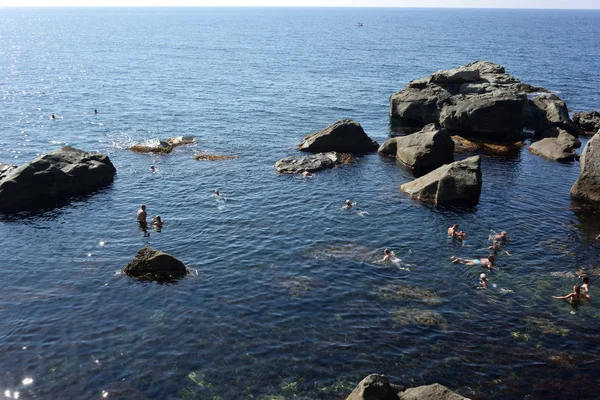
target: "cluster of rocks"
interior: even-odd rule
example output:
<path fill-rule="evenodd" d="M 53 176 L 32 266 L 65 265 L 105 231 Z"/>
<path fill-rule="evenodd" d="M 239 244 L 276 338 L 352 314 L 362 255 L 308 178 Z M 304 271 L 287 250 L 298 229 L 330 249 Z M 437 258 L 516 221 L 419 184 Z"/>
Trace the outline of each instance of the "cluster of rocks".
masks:
<path fill-rule="evenodd" d="M 196 139 L 192 136 L 181 136 L 165 139 L 154 139 L 141 143 L 135 144 L 130 147 L 130 150 L 140 153 L 152 153 L 167 154 L 173 151 L 174 148 L 182 145 L 191 144 L 195 143 Z"/>
<path fill-rule="evenodd" d="M 436 383 L 429 385 L 405 389 L 402 386 L 391 384 L 386 376 L 377 374 L 371 374 L 362 380 L 348 397 L 346 400 L 425 400 L 468 400 L 468 398 L 462 396 L 452 391 L 443 385 Z"/>

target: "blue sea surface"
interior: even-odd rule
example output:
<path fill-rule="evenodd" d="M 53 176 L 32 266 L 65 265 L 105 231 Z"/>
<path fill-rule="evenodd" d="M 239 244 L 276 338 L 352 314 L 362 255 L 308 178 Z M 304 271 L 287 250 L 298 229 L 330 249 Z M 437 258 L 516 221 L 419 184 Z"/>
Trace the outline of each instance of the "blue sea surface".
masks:
<path fill-rule="evenodd" d="M 274 162 L 296 153 L 302 137 L 344 117 L 360 122 L 367 134 L 380 143 L 390 136 L 389 97 L 412 80 L 477 60 L 495 61 L 522 81 L 547 88 L 565 100 L 572 112 L 600 108 L 600 11 L 530 10 L 239 8 L 84 8 L 0 9 L 0 163 L 21 164 L 66 144 L 108 154 L 119 174 L 110 187 L 57 208 L 0 217 L 2 288 L 0 295 L 0 388 L 6 398 L 35 399 L 143 398 L 172 399 L 344 399 L 365 375 L 377 372 L 406 387 L 439 382 L 472 399 L 570 398 L 593 399 L 600 391 L 600 304 L 596 282 L 600 273 L 600 213 L 572 202 L 568 193 L 579 173 L 579 163 L 555 163 L 531 154 L 526 147 L 508 156 L 482 154 L 483 186 L 479 204 L 468 208 L 435 208 L 409 200 L 397 187 L 414 177 L 391 160 L 371 154 L 309 178 L 276 174 Z M 169 284 L 136 281 L 120 272 L 143 244 L 173 254 L 194 270 L 190 276 Z M 507 230 L 510 239 L 486 290 L 475 290 L 482 269 L 452 264 L 449 256 L 486 257 L 490 233 Z M 136 154 L 127 148 L 138 141 L 194 134 L 197 144 L 178 147 L 169 155 Z M 591 300 L 576 307 L 550 296 L 570 293 L 580 268 L 592 275 Z M 134 220 L 141 202 L 166 222 L 162 230 L 144 238 Z M 455 222 L 468 233 L 465 247 L 446 238 L 446 228 Z M 203 152 L 237 157 L 221 161 L 197 161 L 192 155 Z M 376 263 L 388 246 L 400 260 L 389 264 Z M 341 210 L 345 198 L 357 202 L 357 209 Z M 210 196 L 219 187 L 225 200 Z"/>

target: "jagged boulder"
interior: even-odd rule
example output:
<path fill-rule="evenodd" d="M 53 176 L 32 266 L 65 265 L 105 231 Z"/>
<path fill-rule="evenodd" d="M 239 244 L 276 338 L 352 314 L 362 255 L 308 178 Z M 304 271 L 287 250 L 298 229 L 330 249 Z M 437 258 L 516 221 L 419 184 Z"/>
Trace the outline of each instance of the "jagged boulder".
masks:
<path fill-rule="evenodd" d="M 444 164 L 450 163 L 454 161 L 454 143 L 450 136 L 445 129 L 441 129 L 433 124 L 429 124 L 420 131 L 409 135 L 392 138 L 385 141 L 380 147 L 378 151 L 381 155 L 386 155 L 395 156 L 398 161 L 410 168 L 417 174 L 427 173 Z"/>
<path fill-rule="evenodd" d="M 8 168 L 0 179 L 0 212 L 9 212 L 41 207 L 45 207 L 54 202 L 66 199 L 72 196 L 86 195 L 107 185 L 113 181 L 116 171 L 108 156 L 97 153 L 90 153 L 69 146 L 65 146 L 46 155 L 39 156 L 30 162 L 15 168 Z"/>
<path fill-rule="evenodd" d="M 594 110 L 591 111 L 581 112 L 573 114 L 573 121 L 579 128 L 585 132 L 590 132 L 594 134 L 600 130 L 600 113 Z"/>
<path fill-rule="evenodd" d="M 320 153 L 303 156 L 293 156 L 282 159 L 276 162 L 275 169 L 279 172 L 289 174 L 300 173 L 304 171 L 314 172 L 322 169 L 331 168 L 340 163 L 340 154 L 335 152 L 329 152 L 327 153 Z"/>
<path fill-rule="evenodd" d="M 11 171 L 17 168 L 18 168 L 18 166 L 7 164 L 0 164 L 0 180 L 1 180 Z"/>
<path fill-rule="evenodd" d="M 576 138 L 563 129 L 557 128 L 551 128 L 550 131 L 545 131 L 548 136 L 534 143 L 529 147 L 529 151 L 533 153 L 555 161 L 571 161 L 575 159 L 577 148 L 581 147 L 581 142 Z"/>
<path fill-rule="evenodd" d="M 558 126 L 577 136 L 577 128 L 565 113 L 566 107 L 563 102 L 554 95 L 528 100 L 528 93 L 547 92 L 546 89 L 520 82 L 519 79 L 505 73 L 504 67 L 487 61 L 477 61 L 454 69 L 437 71 L 428 77 L 412 81 L 404 89 L 390 97 L 390 114 L 391 118 L 423 124 L 436 123 L 450 131 L 477 138 L 486 138 L 496 141 L 502 140 L 513 141 L 524 138 L 523 129 L 528 128 L 541 132 L 551 127 Z"/>
<path fill-rule="evenodd" d="M 571 197 L 575 199 L 600 204 L 600 133 L 596 133 L 588 142 L 581 153 L 580 162 L 580 174 L 577 180 L 570 190 Z"/>
<path fill-rule="evenodd" d="M 429 385 L 406 389 L 397 385 L 391 384 L 385 375 L 371 374 L 362 380 L 348 397 L 346 400 L 470 400 L 458 394 L 440 384 L 436 383 Z"/>
<path fill-rule="evenodd" d="M 140 248 L 133 260 L 127 264 L 123 271 L 127 275 L 138 278 L 158 280 L 166 280 L 179 278 L 188 274 L 189 270 L 183 262 L 171 255 L 148 247 Z"/>
<path fill-rule="evenodd" d="M 400 186 L 400 190 L 415 199 L 432 203 L 436 205 L 458 203 L 463 203 L 467 204 L 476 203 L 481 192 L 482 180 L 481 168 L 480 166 L 481 160 L 479 156 L 473 156 L 463 160 L 444 165 L 429 173 L 411 182 L 406 183 Z"/>
<path fill-rule="evenodd" d="M 543 134 L 551 128 L 556 127 L 563 129 L 572 135 L 577 136 L 582 133 L 575 123 L 570 119 L 568 109 L 564 101 L 554 94 L 543 94 L 530 99 L 529 104 L 527 123 L 528 128 L 535 130 L 537 136 L 547 137 Z"/>
<path fill-rule="evenodd" d="M 359 123 L 348 119 L 344 119 L 338 121 L 319 131 L 313 133 L 305 137 L 303 142 L 299 146 L 299 150 L 313 153 L 328 152 L 334 151 L 344 153 L 363 153 L 376 151 L 379 146 L 375 141 L 368 137 Z"/>
<path fill-rule="evenodd" d="M 196 139 L 192 136 L 181 136 L 177 137 L 174 137 L 163 140 L 164 139 L 151 139 L 142 143 L 135 144 L 130 147 L 131 150 L 140 153 L 153 153 L 166 154 L 172 152 L 173 149 L 178 146 L 195 143 Z"/>

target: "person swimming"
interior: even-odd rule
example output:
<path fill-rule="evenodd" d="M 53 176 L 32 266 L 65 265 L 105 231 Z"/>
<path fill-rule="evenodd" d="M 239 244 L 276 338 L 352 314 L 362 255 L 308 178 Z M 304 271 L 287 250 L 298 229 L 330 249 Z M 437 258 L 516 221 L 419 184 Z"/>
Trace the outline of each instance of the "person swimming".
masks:
<path fill-rule="evenodd" d="M 485 267 L 492 270 L 495 266 L 496 257 L 492 254 L 485 258 L 469 259 L 465 259 L 459 258 L 455 256 L 451 256 L 452 262 L 455 263 L 460 263 L 469 266 L 475 266 L 479 265 Z"/>
<path fill-rule="evenodd" d="M 156 217 L 152 218 L 151 222 L 153 226 L 158 227 L 162 227 L 163 223 L 163 222 L 160 216 L 157 215 Z"/>
<path fill-rule="evenodd" d="M 343 206 L 341 207 L 344 209 L 349 209 L 355 206 L 356 206 L 357 203 L 356 202 L 352 203 L 350 200 L 346 200 Z"/>
<path fill-rule="evenodd" d="M 218 189 L 216 189 L 213 194 L 214 197 L 216 197 L 220 196 L 220 190 Z"/>
<path fill-rule="evenodd" d="M 308 170 L 303 170 L 301 174 L 303 178 L 312 178 L 314 175 L 309 172 Z"/>
<path fill-rule="evenodd" d="M 455 225 L 450 226 L 447 231 L 448 236 L 449 236 L 454 238 L 458 232 L 458 224 L 453 224 Z"/>
<path fill-rule="evenodd" d="M 53 114 L 51 114 L 50 118 L 53 120 L 57 119 L 56 118 L 56 116 L 53 112 Z"/>
<path fill-rule="evenodd" d="M 158 170 L 157 169 L 156 167 L 152 165 L 150 168 L 152 173 L 154 173 Z"/>
<path fill-rule="evenodd" d="M 586 274 L 581 274 L 580 277 L 582 281 L 582 283 L 581 288 L 587 293 L 589 293 L 590 283 L 589 275 L 588 277 Z"/>
<path fill-rule="evenodd" d="M 481 273 L 480 276 L 480 284 L 481 288 L 487 288 L 488 284 L 487 278 L 485 273 Z"/>
<path fill-rule="evenodd" d="M 144 204 L 143 203 L 137 213 L 136 218 L 137 221 L 140 229 L 144 232 L 144 236 L 148 238 L 149 234 L 147 231 L 148 226 L 147 222 L 147 218 L 146 205 Z"/>
<path fill-rule="evenodd" d="M 387 248 L 385 248 L 384 251 L 384 257 L 376 262 L 381 263 L 388 261 L 389 259 L 390 261 L 394 259 L 395 253 Z"/>
<path fill-rule="evenodd" d="M 489 250 L 495 255 L 496 255 L 500 252 L 503 252 L 507 254 L 508 255 L 510 255 L 511 254 L 507 251 L 502 249 L 500 246 L 498 241 L 494 240 L 492 245 L 488 247 Z"/>
<path fill-rule="evenodd" d="M 507 240 L 507 233 L 506 231 L 502 231 L 500 234 L 496 234 L 492 236 L 492 238 L 494 241 L 503 242 Z"/>
<path fill-rule="evenodd" d="M 553 298 L 558 299 L 566 299 L 570 301 L 570 302 L 583 300 L 584 299 L 589 299 L 591 298 L 589 294 L 581 292 L 581 286 L 577 285 L 574 285 L 573 290 L 573 292 L 568 294 L 564 296 L 552 296 Z"/>

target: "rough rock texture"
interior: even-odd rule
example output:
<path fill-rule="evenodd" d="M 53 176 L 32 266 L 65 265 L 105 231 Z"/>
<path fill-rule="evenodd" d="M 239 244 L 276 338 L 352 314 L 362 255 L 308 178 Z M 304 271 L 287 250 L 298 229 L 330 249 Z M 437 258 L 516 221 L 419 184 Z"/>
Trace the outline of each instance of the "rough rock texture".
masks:
<path fill-rule="evenodd" d="M 287 174 L 300 173 L 304 171 L 312 172 L 328 168 L 331 168 L 340 163 L 340 154 L 333 152 L 329 152 L 327 153 L 321 153 L 304 156 L 293 156 L 281 159 L 275 163 L 275 168 L 278 172 Z"/>
<path fill-rule="evenodd" d="M 568 109 L 565 103 L 554 94 L 545 94 L 537 96 L 530 100 L 527 119 L 527 127 L 534 130 L 538 136 L 545 137 L 544 132 L 553 127 L 558 127 L 577 137 L 582 132 L 575 123 L 570 119 Z"/>
<path fill-rule="evenodd" d="M 560 127 L 577 136 L 578 129 L 569 118 L 567 109 L 563 102 L 554 95 L 537 97 L 528 101 L 527 93 L 546 92 L 548 90 L 523 83 L 516 78 L 505 73 L 504 67 L 487 61 L 479 61 L 450 70 L 437 71 L 428 77 L 410 82 L 406 88 L 390 97 L 390 117 L 411 121 L 425 125 L 431 123 L 436 123 L 450 131 L 461 132 L 461 136 L 484 137 L 494 140 L 507 140 L 511 141 L 522 138 L 524 128 L 532 129 L 541 133 L 551 127 Z"/>
<path fill-rule="evenodd" d="M 346 400 L 470 400 L 453 392 L 444 386 L 437 383 L 404 390 L 401 386 L 390 384 L 387 376 L 376 374 L 371 374 L 362 380 L 348 397 Z"/>
<path fill-rule="evenodd" d="M 299 146 L 299 150 L 314 153 L 335 151 L 349 153 L 362 153 L 374 151 L 379 147 L 377 143 L 367 136 L 360 124 L 354 121 L 347 119 L 338 121 L 319 131 L 313 133 L 305 137 L 304 141 Z"/>
<path fill-rule="evenodd" d="M 393 155 L 398 160 L 418 174 L 427 173 L 440 166 L 454 161 L 454 143 L 450 136 L 445 129 L 440 129 L 433 124 L 429 124 L 420 131 L 411 135 L 397 137 L 386 140 L 379 149 L 378 152 L 383 155 Z"/>
<path fill-rule="evenodd" d="M 581 143 L 578 139 L 562 129 L 558 128 L 552 128 L 548 131 L 546 131 L 547 137 L 534 143 L 529 147 L 529 151 L 533 153 L 555 161 L 571 161 L 575 159 L 576 151 L 577 148 L 581 147 Z"/>
<path fill-rule="evenodd" d="M 580 162 L 580 174 L 577 180 L 571 189 L 571 196 L 575 199 L 600 204 L 600 133 L 596 133 L 588 142 L 581 153 Z"/>
<path fill-rule="evenodd" d="M 481 192 L 482 181 L 482 177 L 480 165 L 481 161 L 479 156 L 474 156 L 463 160 L 444 165 L 433 171 L 428 174 L 400 186 L 400 190 L 406 193 L 411 197 L 415 199 L 435 204 L 468 203 L 476 203 Z"/>
<path fill-rule="evenodd" d="M 162 154 L 170 153 L 176 147 L 182 145 L 195 143 L 196 139 L 192 136 L 181 136 L 169 138 L 165 140 L 159 139 L 152 139 L 146 142 L 134 145 L 129 148 L 135 152 L 142 153 L 164 153 Z"/>
<path fill-rule="evenodd" d="M 600 113 L 594 110 L 573 114 L 573 120 L 575 124 L 585 132 L 592 132 L 592 135 L 600 130 Z"/>
<path fill-rule="evenodd" d="M 6 164 L 0 164 L 0 180 L 2 180 L 8 173 L 14 169 L 18 168 L 18 166 Z"/>
<path fill-rule="evenodd" d="M 140 248 L 133 260 L 124 268 L 123 272 L 130 276 L 141 278 L 162 280 L 182 277 L 189 273 L 188 269 L 181 261 L 169 254 L 147 247 Z"/>
<path fill-rule="evenodd" d="M 521 141 L 510 143 L 493 143 L 481 142 L 467 139 L 460 136 L 452 136 L 455 146 L 455 152 L 465 152 L 482 151 L 491 154 L 506 154 L 520 151 L 521 147 L 525 146 L 525 143 Z"/>
<path fill-rule="evenodd" d="M 116 173 L 116 169 L 107 156 L 97 153 L 89 153 L 69 146 L 65 146 L 46 155 L 40 156 L 28 163 L 4 173 L 0 179 L 0 212 L 8 212 L 47 206 L 51 202 L 67 199 L 72 196 L 88 194 L 107 185 L 112 182 Z"/>

